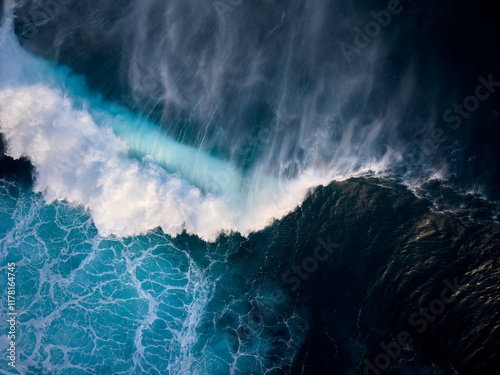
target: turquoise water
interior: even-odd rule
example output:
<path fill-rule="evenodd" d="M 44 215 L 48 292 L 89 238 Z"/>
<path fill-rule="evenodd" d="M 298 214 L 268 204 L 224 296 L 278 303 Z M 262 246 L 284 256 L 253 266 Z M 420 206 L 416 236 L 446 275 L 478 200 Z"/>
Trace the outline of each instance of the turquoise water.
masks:
<path fill-rule="evenodd" d="M 479 53 L 477 40 L 485 40 L 484 46 L 497 45 L 474 30 L 470 5 L 403 3 L 404 12 L 375 40 L 347 60 L 338 43 L 356 39 L 354 26 L 367 27 L 387 12 L 374 1 L 295 2 L 227 0 L 221 16 L 221 2 L 17 0 L 0 0 L 0 139 L 0 289 L 11 293 L 15 273 L 15 306 L 6 298 L 0 299 L 0 346 L 5 357 L 15 327 L 16 367 L 0 360 L 0 374 L 93 374 L 306 375 L 375 373 L 384 367 L 394 375 L 490 374 L 497 370 L 500 311 L 498 257 L 500 247 L 497 133 L 499 118 L 498 96 L 491 96 L 463 118 L 463 125 L 451 126 L 445 114 L 461 102 L 466 108 L 481 77 L 494 77 L 486 48 Z M 438 312 L 436 302 L 448 280 L 457 280 L 453 304 Z M 390 341 L 406 331 L 413 337 L 411 346 Z M 19 323 L 13 327 L 6 318 L 13 308 Z M 473 48 L 465 48 L 459 35 L 467 35 Z M 481 24 L 490 11 L 475 15 Z M 415 316 L 426 329 L 415 329 Z M 473 56 L 486 61 L 476 67 Z"/>
<path fill-rule="evenodd" d="M 279 278 L 264 275 L 258 270 L 266 257 L 265 249 L 241 250 L 246 238 L 231 234 L 236 228 L 245 233 L 265 226 L 273 217 L 284 215 L 304 197 L 305 186 L 298 186 L 291 198 L 275 179 L 262 175 L 246 177 L 229 162 L 174 141 L 147 121 L 88 92 L 84 80 L 63 67 L 57 66 L 27 53 L 20 48 L 6 22 L 1 29 L 0 80 L 0 129 L 6 141 L 6 154 L 16 159 L 26 155 L 34 167 L 33 185 L 27 186 L 0 179 L 0 220 L 1 270 L 6 275 L 8 263 L 16 263 L 18 330 L 16 372 L 2 362 L 2 370 L 9 373 L 104 374 L 279 374 L 289 370 L 307 332 L 307 311 L 298 311 L 286 300 L 285 287 Z M 7 320 L 1 320 L 0 329 L 7 333 Z M 1 334 L 0 340 L 7 348 L 7 334 Z M 0 289 L 6 288 L 7 279 L 1 278 Z"/>
<path fill-rule="evenodd" d="M 87 213 L 81 208 L 61 202 L 45 204 L 41 196 L 10 182 L 0 181 L 0 221 L 1 273 L 7 274 L 7 263 L 16 262 L 17 296 L 16 308 L 19 316 L 17 351 L 19 355 L 17 369 L 21 373 L 44 374 L 229 374 L 280 374 L 291 363 L 306 331 L 305 315 L 295 311 L 281 298 L 278 304 L 272 295 L 273 291 L 282 287 L 279 282 L 256 278 L 257 261 L 261 255 L 254 254 L 253 261 L 238 259 L 234 252 L 242 238 L 226 238 L 214 246 L 187 236 L 174 241 L 158 231 L 149 235 L 125 239 L 105 238 L 100 236 Z M 2 371 L 13 374 L 6 362 L 2 361 Z M 0 278 L 0 290 L 6 288 L 6 278 Z M 2 320 L 0 329 L 6 333 L 6 323 Z M 6 335 L 1 335 L 2 342 L 6 342 Z"/>

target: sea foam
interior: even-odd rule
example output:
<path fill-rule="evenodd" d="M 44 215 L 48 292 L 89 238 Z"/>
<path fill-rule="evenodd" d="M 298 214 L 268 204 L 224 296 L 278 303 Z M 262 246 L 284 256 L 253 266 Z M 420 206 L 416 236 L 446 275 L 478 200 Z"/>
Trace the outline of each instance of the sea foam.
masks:
<path fill-rule="evenodd" d="M 0 60 L 0 130 L 6 141 L 6 153 L 16 159 L 26 156 L 35 167 L 35 191 L 43 194 L 47 201 L 64 200 L 83 206 L 88 209 L 101 235 L 131 236 L 145 233 L 160 226 L 166 234 L 175 235 L 185 231 L 213 241 L 222 232 L 236 231 L 246 234 L 264 227 L 273 220 L 281 217 L 299 204 L 314 181 L 310 179 L 300 179 L 284 184 L 274 177 L 260 174 L 244 175 L 228 162 L 176 142 L 146 121 L 127 113 L 126 109 L 105 102 L 87 92 L 82 79 L 69 76 L 68 68 L 54 66 L 23 51 L 12 35 L 4 35 Z"/>

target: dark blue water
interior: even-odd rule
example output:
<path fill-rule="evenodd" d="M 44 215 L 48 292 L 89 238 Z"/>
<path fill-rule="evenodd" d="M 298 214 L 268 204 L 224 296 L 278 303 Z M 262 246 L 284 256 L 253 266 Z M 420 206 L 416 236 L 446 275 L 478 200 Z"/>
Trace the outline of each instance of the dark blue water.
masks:
<path fill-rule="evenodd" d="M 486 1 L 462 2 L 291 1 L 185 1 L 0 1 L 3 16 L 0 33 L 0 133 L 2 137 L 0 168 L 0 289 L 8 295 L 10 265 L 15 262 L 16 364 L 7 358 L 10 306 L 4 297 L 0 323 L 1 373 L 12 374 L 498 374 L 499 310 L 497 253 L 500 248 L 498 162 L 500 74 L 496 49 L 500 36 L 493 5 Z"/>

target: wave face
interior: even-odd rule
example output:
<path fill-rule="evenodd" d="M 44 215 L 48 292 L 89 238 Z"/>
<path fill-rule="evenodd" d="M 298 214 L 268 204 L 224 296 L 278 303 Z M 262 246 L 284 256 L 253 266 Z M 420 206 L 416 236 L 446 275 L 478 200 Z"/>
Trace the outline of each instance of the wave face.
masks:
<path fill-rule="evenodd" d="M 1 373 L 16 374 L 351 374 L 498 374 L 499 304 L 496 252 L 500 247 L 499 208 L 500 73 L 494 48 L 500 42 L 495 13 L 487 2 L 414 2 L 338 1 L 224 0 L 211 2 L 150 0 L 100 1 L 47 0 L 1 1 L 2 19 L 0 25 L 0 269 L 6 272 L 11 261 L 17 264 L 18 357 L 15 371 L 4 361 L 0 362 Z M 0 321 L 0 345 L 8 346 L 6 319 Z M 7 280 L 0 277 L 0 289 L 7 290 Z"/>
<path fill-rule="evenodd" d="M 170 236 L 186 231 L 212 241 L 222 232 L 236 231 L 245 235 L 263 228 L 297 207 L 312 187 L 368 173 L 395 178 L 416 189 L 429 179 L 443 179 L 457 192 L 481 194 L 495 202 L 499 197 L 497 176 L 486 171 L 496 165 L 495 141 L 499 133 L 493 129 L 498 119 L 494 92 L 497 85 L 490 66 L 477 65 L 477 75 L 452 85 L 447 78 L 467 68 L 459 64 L 453 70 L 445 64 L 451 58 L 422 48 L 420 39 L 401 36 L 421 21 L 425 10 L 406 2 L 390 11 L 368 3 L 321 2 L 313 7 L 300 2 L 238 4 L 148 1 L 82 3 L 56 0 L 47 4 L 30 1 L 5 5 L 13 15 L 4 26 L 1 110 L 2 128 L 9 156 L 26 156 L 35 164 L 37 176 L 36 190 L 44 193 L 48 200 L 64 199 L 87 207 L 102 235 L 138 235 L 160 226 Z M 488 97 L 462 119 L 452 115 L 453 102 L 465 98 L 483 82 Z M 371 25 L 376 19 L 397 31 L 390 35 L 379 25 L 380 32 L 352 54 L 347 46 L 360 44 L 357 25 Z M 26 50 L 70 67 L 56 66 L 28 54 Z M 437 8 L 436 15 L 425 19 L 432 25 L 440 20 Z M 402 49 L 414 51 L 415 56 L 402 53 Z M 418 32 L 431 33 L 431 26 Z M 41 141 L 46 147 L 33 147 Z"/>
<path fill-rule="evenodd" d="M 15 31 L 22 46 L 27 50 L 66 65 L 85 76 L 89 86 L 107 99 L 124 104 L 132 111 L 144 114 L 176 141 L 217 156 L 257 176 L 268 173 L 283 182 L 314 170 L 328 181 L 370 169 L 375 171 L 388 170 L 406 180 L 420 180 L 443 175 L 464 191 L 482 189 L 493 198 L 498 198 L 498 179 L 481 170 L 483 164 L 493 169 L 498 160 L 495 151 L 498 96 L 491 95 L 480 103 L 479 110 L 447 113 L 449 109 L 473 94 L 481 76 L 486 79 L 497 72 L 495 51 L 485 46 L 498 44 L 498 35 L 487 27 L 473 26 L 495 24 L 489 3 L 476 7 L 465 2 L 457 6 L 450 0 L 437 4 L 403 1 L 387 16 L 387 5 L 376 1 L 319 1 L 312 5 L 304 1 L 264 1 L 176 2 L 159 0 L 149 1 L 57 1 L 51 11 L 36 0 L 21 2 L 15 12 Z M 232 174 L 214 179 L 232 180 Z"/>
<path fill-rule="evenodd" d="M 178 143 L 143 117 L 132 115 L 123 107 L 106 103 L 88 93 L 81 79 L 70 77 L 68 69 L 55 67 L 24 52 L 11 37 L 6 33 L 3 46 L 0 101 L 1 130 L 6 142 L 6 154 L 16 159 L 26 156 L 36 168 L 35 191 L 42 192 L 47 200 L 67 200 L 88 208 L 101 234 L 123 236 L 142 234 L 159 226 L 171 236 L 185 231 L 213 241 L 220 232 L 238 231 L 244 234 L 262 228 L 274 218 L 282 216 L 299 204 L 314 179 L 289 181 L 284 187 L 278 178 L 260 173 L 246 173 L 227 160 L 221 159 L 193 147 Z"/>

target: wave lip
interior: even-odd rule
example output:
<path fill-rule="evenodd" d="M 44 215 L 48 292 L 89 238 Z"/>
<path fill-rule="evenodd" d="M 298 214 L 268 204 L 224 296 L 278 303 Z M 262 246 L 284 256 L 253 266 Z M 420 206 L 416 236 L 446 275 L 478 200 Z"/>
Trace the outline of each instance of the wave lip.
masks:
<path fill-rule="evenodd" d="M 100 233 L 105 236 L 114 235 L 120 237 L 140 235 L 160 226 L 166 234 L 174 236 L 185 231 L 210 241 L 215 240 L 220 233 L 236 231 L 245 235 L 263 228 L 275 219 L 279 219 L 299 205 L 310 187 L 329 179 L 305 174 L 291 181 L 283 181 L 257 170 L 245 174 L 229 162 L 174 141 L 150 124 L 131 114 L 124 108 L 104 102 L 88 92 L 83 79 L 71 75 L 69 69 L 48 63 L 22 50 L 12 33 L 7 31 L 10 25 L 8 21 L 1 30 L 0 77 L 0 131 L 4 136 L 7 155 L 15 159 L 27 157 L 35 168 L 35 191 L 43 194 L 47 201 L 64 200 L 83 206 L 88 209 Z"/>
<path fill-rule="evenodd" d="M 185 230 L 212 239 L 220 229 L 232 229 L 231 218 L 224 208 L 225 202 L 219 198 L 202 196 L 201 191 L 174 175 L 169 174 L 148 160 L 141 162 L 127 156 L 127 145 L 114 135 L 111 129 L 98 127 L 88 113 L 74 110 L 69 100 L 40 85 L 35 85 L 0 91 L 1 112 L 2 117 L 1 130 L 7 141 L 7 154 L 14 158 L 28 157 L 35 167 L 36 173 L 35 191 L 42 192 L 48 201 L 59 199 L 81 204 L 90 210 L 95 223 L 102 235 L 128 236 L 142 233 L 159 226 L 167 233 L 174 235 Z M 216 228 L 212 223 L 218 223 Z"/>

